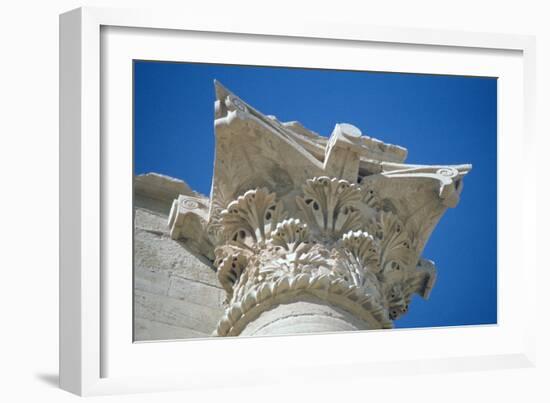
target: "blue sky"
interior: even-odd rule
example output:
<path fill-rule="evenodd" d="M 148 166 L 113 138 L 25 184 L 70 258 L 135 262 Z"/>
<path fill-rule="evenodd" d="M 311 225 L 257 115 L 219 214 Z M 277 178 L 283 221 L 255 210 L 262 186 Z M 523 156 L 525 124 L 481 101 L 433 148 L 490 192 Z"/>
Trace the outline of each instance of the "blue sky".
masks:
<path fill-rule="evenodd" d="M 424 164 L 473 164 L 473 170 L 466 177 L 460 203 L 456 209 L 448 209 L 433 233 L 422 255 L 436 262 L 438 278 L 429 300 L 414 297 L 408 314 L 395 322 L 397 328 L 486 324 L 497 323 L 496 219 L 496 184 L 497 80 L 492 78 L 320 70 L 136 61 L 134 65 L 134 174 L 157 172 L 185 180 L 192 188 L 204 194 L 209 195 L 213 167 L 214 149 L 213 115 L 214 91 L 213 80 L 217 79 L 242 99 L 264 113 L 274 115 L 283 121 L 298 120 L 306 127 L 326 136 L 330 134 L 336 123 L 347 122 L 359 127 L 364 134 L 406 147 L 409 152 L 406 162 Z"/>

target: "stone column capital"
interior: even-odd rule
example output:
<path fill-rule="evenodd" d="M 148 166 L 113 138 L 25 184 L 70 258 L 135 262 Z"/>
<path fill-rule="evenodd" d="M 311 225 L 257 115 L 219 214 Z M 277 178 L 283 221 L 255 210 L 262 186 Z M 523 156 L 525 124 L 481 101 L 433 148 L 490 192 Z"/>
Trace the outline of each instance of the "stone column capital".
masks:
<path fill-rule="evenodd" d="M 238 335 L 263 313 L 282 304 L 299 304 L 299 301 L 312 298 L 349 313 L 367 328 L 390 328 L 393 321 L 408 311 L 410 300 L 415 293 L 427 298 L 435 282 L 436 274 L 434 263 L 420 256 L 431 233 L 446 208 L 456 206 L 470 165 L 436 166 L 404 164 L 408 150 L 364 135 L 353 124 L 337 124 L 329 139 L 310 131 L 297 122 L 281 122 L 274 117 L 263 115 L 217 82 L 215 107 L 216 153 L 211 195 L 206 207 L 204 201 L 187 197 L 176 200 L 170 217 L 171 234 L 195 242 L 202 253 L 212 259 L 220 282 L 227 294 L 226 311 L 215 332 L 219 336 Z"/>

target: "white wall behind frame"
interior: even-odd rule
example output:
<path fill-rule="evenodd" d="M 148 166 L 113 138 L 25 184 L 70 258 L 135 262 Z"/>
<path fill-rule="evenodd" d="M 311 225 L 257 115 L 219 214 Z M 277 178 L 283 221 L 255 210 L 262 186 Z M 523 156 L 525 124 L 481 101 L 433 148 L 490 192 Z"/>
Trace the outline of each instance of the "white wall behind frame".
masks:
<path fill-rule="evenodd" d="M 77 401 L 77 398 L 54 387 L 57 370 L 57 169 L 57 113 L 58 13 L 83 5 L 124 6 L 128 7 L 177 5 L 180 1 L 122 1 L 60 0 L 47 2 L 23 0 L 3 3 L 0 30 L 4 59 L 0 66 L 3 145 L 0 149 L 2 172 L 7 173 L 3 188 L 10 197 L 2 197 L 3 284 L 7 284 L 0 295 L 4 322 L 14 324 L 9 332 L 3 331 L 1 343 L 3 391 L 6 401 L 47 401 L 56 402 Z M 539 186 L 543 182 L 550 127 L 546 111 L 549 105 L 550 35 L 546 2 L 529 0 L 514 2 L 465 0 L 450 3 L 431 0 L 380 2 L 361 2 L 346 0 L 325 4 L 282 0 L 268 10 L 256 2 L 236 0 L 232 2 L 211 0 L 207 2 L 187 2 L 183 11 L 217 15 L 267 13 L 284 24 L 285 19 L 307 14 L 326 20 L 344 20 L 362 24 L 462 29 L 477 31 L 537 34 L 538 88 L 537 92 L 539 145 L 525 160 L 518 162 L 526 176 L 540 171 Z M 537 356 L 539 365 L 536 369 L 372 378 L 367 383 L 359 377 L 343 382 L 316 384 L 312 387 L 289 386 L 223 389 L 208 391 L 158 394 L 96 399 L 120 402 L 255 401 L 261 396 L 263 401 L 272 402 L 301 398 L 328 402 L 355 399 L 367 390 L 372 398 L 386 401 L 415 400 L 440 402 L 443 396 L 447 402 L 513 400 L 548 401 L 547 381 L 550 358 L 547 341 L 550 336 L 545 314 L 548 310 L 548 298 L 540 296 L 538 320 L 531 323 L 540 332 Z M 538 209 L 540 254 L 545 250 L 545 228 L 548 223 L 548 210 Z M 539 206 L 550 205 L 549 194 L 540 186 Z M 548 273 L 540 270 L 538 283 L 548 285 Z M 33 235 L 30 228 L 41 229 L 39 236 Z M 546 262 L 540 259 L 541 270 Z M 533 187 L 524 190 L 533 192 Z"/>

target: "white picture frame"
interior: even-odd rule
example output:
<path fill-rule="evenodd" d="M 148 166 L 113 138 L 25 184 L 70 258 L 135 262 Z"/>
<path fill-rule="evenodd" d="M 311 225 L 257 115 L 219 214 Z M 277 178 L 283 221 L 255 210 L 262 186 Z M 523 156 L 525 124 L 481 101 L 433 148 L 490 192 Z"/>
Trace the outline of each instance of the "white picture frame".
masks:
<path fill-rule="evenodd" d="M 116 229 L 107 237 L 104 229 L 113 223 L 131 232 L 131 223 L 105 215 L 114 199 L 123 204 L 128 200 L 127 183 L 111 186 L 118 174 L 112 160 L 114 154 L 123 170 L 128 169 L 125 136 L 112 134 L 114 129 L 128 131 L 127 115 L 132 89 L 125 80 L 102 80 L 102 74 L 125 74 L 127 61 L 139 54 L 145 58 L 152 52 L 163 60 L 170 59 L 174 46 L 186 32 L 210 34 L 251 38 L 258 44 L 268 40 L 274 46 L 283 46 L 290 41 L 305 46 L 313 40 L 336 51 L 347 44 L 357 52 L 363 52 L 361 46 L 371 44 L 381 49 L 391 48 L 377 67 L 402 71 L 421 71 L 425 66 L 413 57 L 405 67 L 399 52 L 422 52 L 433 65 L 431 72 L 445 74 L 472 72 L 485 75 L 502 70 L 499 100 L 499 176 L 513 180 L 515 188 L 528 189 L 535 186 L 536 175 L 518 175 L 505 163 L 520 155 L 524 158 L 534 146 L 534 38 L 528 36 L 359 26 L 303 20 L 283 24 L 266 20 L 200 18 L 191 14 L 179 15 L 147 10 L 123 10 L 96 8 L 80 8 L 60 16 L 60 386 L 79 395 L 126 393 L 235 385 L 252 385 L 273 381 L 290 381 L 298 375 L 303 379 L 322 380 L 327 371 L 342 378 L 352 373 L 356 376 L 408 374 L 426 372 L 528 367 L 535 363 L 535 329 L 529 326 L 535 316 L 536 224 L 535 211 L 526 207 L 534 203 L 534 193 L 525 191 L 514 195 L 512 186 L 499 180 L 499 325 L 468 328 L 414 329 L 389 333 L 376 332 L 323 335 L 134 344 L 128 334 L 130 284 L 124 287 L 126 277 L 107 271 L 113 250 L 107 241 L 117 234 Z M 421 347 L 413 354 L 399 348 L 346 358 L 367 337 L 375 344 L 407 341 Z M 338 345 L 342 351 L 318 354 L 319 345 Z M 222 367 L 238 351 L 239 361 L 230 373 Z M 124 245 L 114 254 L 123 256 L 130 246 L 125 238 L 117 238 Z M 521 272 L 521 282 L 512 282 L 512 265 Z M 166 354 L 186 356 L 185 362 L 175 358 L 169 360 Z M 109 297 L 114 292 L 122 296 L 120 304 Z M 254 52 L 250 60 L 265 59 L 262 53 Z M 226 61 L 232 55 L 220 53 L 218 62 Z M 111 107 L 116 108 L 116 121 L 110 121 Z M 341 61 L 329 61 L 324 67 L 337 66 Z M 448 58 L 436 58 L 433 52 L 443 52 Z M 138 48 L 131 38 L 139 35 Z M 115 35 L 107 41 L 105 32 Z M 123 193 L 114 195 L 115 187 Z"/>

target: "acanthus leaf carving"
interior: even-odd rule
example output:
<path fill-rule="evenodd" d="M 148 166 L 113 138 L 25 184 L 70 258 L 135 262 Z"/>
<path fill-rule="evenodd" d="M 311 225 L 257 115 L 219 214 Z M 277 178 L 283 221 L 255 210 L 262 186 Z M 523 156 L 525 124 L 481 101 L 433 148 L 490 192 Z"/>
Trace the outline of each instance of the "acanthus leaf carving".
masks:
<path fill-rule="evenodd" d="M 250 248 L 255 244 L 264 244 L 268 236 L 275 228 L 277 223 L 284 218 L 282 203 L 276 200 L 276 193 L 270 193 L 266 188 L 261 188 L 248 191 L 229 204 L 226 209 L 221 212 L 221 223 L 222 223 L 226 240 L 237 242 Z"/>
<path fill-rule="evenodd" d="M 345 234 L 342 239 L 343 247 L 351 253 L 354 257 L 364 268 L 376 273 L 380 270 L 378 263 L 379 263 L 379 248 L 378 241 L 373 236 L 366 232 L 360 230 L 355 232 L 351 231 Z"/>
<path fill-rule="evenodd" d="M 410 265 L 404 270 L 394 270 L 383 274 L 381 281 L 384 289 L 383 292 L 390 319 L 394 320 L 408 312 L 410 302 L 414 294 L 418 294 L 427 299 L 435 281 L 436 275 L 435 266 L 433 262 L 422 259 L 415 265 Z"/>
<path fill-rule="evenodd" d="M 413 263 L 415 254 L 414 247 L 414 241 L 412 235 L 397 215 L 391 212 L 379 211 L 375 219 L 371 221 L 369 226 L 374 234 L 379 239 L 380 247 L 380 263 L 381 269 L 385 272 L 406 269 L 409 265 Z"/>
<path fill-rule="evenodd" d="M 378 210 L 380 210 L 382 204 L 375 191 L 374 190 L 367 187 L 361 187 L 362 191 L 362 202 L 368 207 Z"/>
<path fill-rule="evenodd" d="M 311 247 L 311 243 L 309 241 L 309 229 L 305 223 L 303 223 L 298 219 L 287 219 L 277 224 L 276 228 L 271 234 L 271 243 L 276 246 L 280 247 L 289 252 L 301 254 L 307 251 Z"/>
<path fill-rule="evenodd" d="M 360 189 L 357 185 L 341 179 L 325 177 L 316 177 L 307 181 L 303 188 L 303 197 L 298 196 L 296 199 L 298 206 L 304 215 L 307 222 L 313 230 L 313 227 L 321 239 L 325 241 L 336 241 L 345 233 L 351 230 L 355 230 L 361 228 L 361 216 L 357 206 L 361 199 L 361 193 Z"/>
<path fill-rule="evenodd" d="M 325 177 L 316 177 L 307 181 L 302 189 L 304 197 L 296 196 L 297 212 L 303 214 L 301 218 L 287 218 L 288 212 L 284 210 L 282 202 L 265 188 L 250 190 L 231 202 L 220 214 L 225 243 L 218 248 L 220 257 L 217 261 L 218 276 L 228 295 L 228 316 L 220 322 L 217 334 L 229 333 L 227 321 L 232 323 L 242 316 L 257 303 L 297 289 L 318 293 L 321 289 L 327 299 L 331 293 L 337 292 L 339 298 L 348 299 L 348 305 L 364 307 L 359 309 L 376 310 L 379 325 L 383 327 L 406 312 L 413 294 L 418 293 L 426 297 L 436 272 L 425 264 L 420 268 L 413 265 L 417 258 L 412 233 L 394 212 L 383 210 L 375 191 L 366 192 L 356 185 L 343 180 Z"/>

